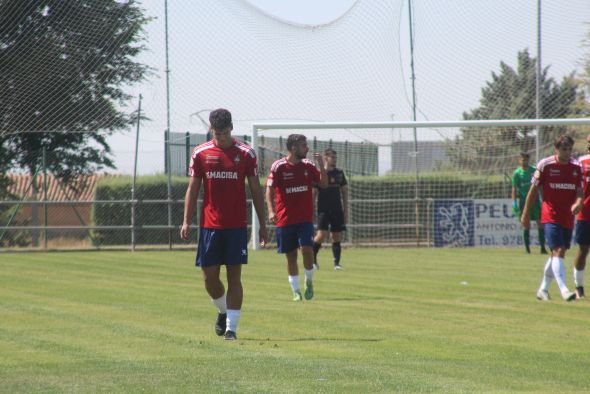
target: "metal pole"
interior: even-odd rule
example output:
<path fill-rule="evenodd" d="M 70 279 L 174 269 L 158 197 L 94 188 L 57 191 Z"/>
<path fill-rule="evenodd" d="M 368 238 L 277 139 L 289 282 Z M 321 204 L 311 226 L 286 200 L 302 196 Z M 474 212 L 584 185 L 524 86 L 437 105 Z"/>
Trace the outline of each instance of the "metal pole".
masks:
<path fill-rule="evenodd" d="M 538 119 L 542 116 L 541 111 L 541 99 L 540 95 L 541 73 L 542 70 L 541 65 L 541 51 L 542 47 L 541 42 L 541 0 L 537 0 L 537 59 L 536 82 L 536 119 Z M 541 126 L 537 126 L 535 154 L 537 164 L 540 159 L 541 130 Z"/>
<path fill-rule="evenodd" d="M 132 251 L 135 251 L 136 241 L 136 186 L 137 173 L 138 151 L 139 136 L 140 130 L 141 110 L 142 96 L 140 93 L 139 98 L 137 117 L 136 136 L 135 145 L 135 150 L 134 165 L 132 186 L 131 193 L 131 247 Z"/>
<path fill-rule="evenodd" d="M 168 20 L 168 1 L 165 0 L 165 46 L 166 68 L 166 94 L 167 116 L 167 132 L 166 149 L 167 185 L 168 215 L 168 237 L 169 249 L 172 249 L 172 236 L 171 232 L 172 222 L 172 209 L 171 202 L 172 198 L 171 177 L 171 164 L 170 135 L 171 130 L 170 121 L 170 79 L 169 56 L 169 43 Z"/>
<path fill-rule="evenodd" d="M 46 202 L 47 200 L 47 175 L 46 148 L 47 147 L 43 146 L 42 151 L 42 155 L 43 177 L 43 197 L 44 205 L 43 203 L 44 215 L 44 249 L 47 250 L 48 244 L 48 232 L 47 228 L 48 224 L 48 207 Z"/>
<path fill-rule="evenodd" d="M 413 129 L 414 147 L 415 180 L 415 213 L 416 235 L 417 246 L 420 246 L 420 241 L 419 196 L 419 181 L 418 158 L 417 130 L 415 126 Z M 409 18 L 410 49 L 411 57 L 410 56 L 411 64 L 412 97 L 412 105 L 413 121 L 416 122 L 416 103 L 415 80 L 414 55 L 413 36 L 412 4 L 412 0 L 408 0 Z"/>
<path fill-rule="evenodd" d="M 256 250 L 260 249 L 259 229 L 259 225 L 258 218 L 254 204 L 252 199 L 252 227 L 251 225 L 252 232 L 251 236 L 252 242 L 252 249 Z M 256 126 L 252 126 L 252 131 L 251 135 L 252 139 L 250 146 L 258 156 L 258 140 L 257 142 L 258 136 L 258 130 Z"/>

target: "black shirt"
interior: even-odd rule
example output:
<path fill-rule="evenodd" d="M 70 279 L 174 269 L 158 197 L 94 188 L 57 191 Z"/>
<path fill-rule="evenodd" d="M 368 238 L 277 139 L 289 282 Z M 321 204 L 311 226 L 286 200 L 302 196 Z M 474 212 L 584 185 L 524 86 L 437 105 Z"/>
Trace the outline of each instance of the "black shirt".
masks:
<path fill-rule="evenodd" d="M 328 183 L 327 188 L 323 189 L 318 187 L 318 197 L 317 201 L 318 203 L 317 208 L 318 212 L 325 212 L 330 211 L 343 210 L 341 198 L 341 187 L 348 185 L 343 171 L 337 168 L 327 171 Z"/>

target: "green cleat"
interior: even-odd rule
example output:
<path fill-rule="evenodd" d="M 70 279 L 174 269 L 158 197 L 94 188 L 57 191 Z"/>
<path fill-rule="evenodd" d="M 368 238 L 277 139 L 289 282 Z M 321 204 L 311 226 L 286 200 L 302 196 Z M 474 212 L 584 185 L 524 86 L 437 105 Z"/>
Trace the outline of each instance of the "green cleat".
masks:
<path fill-rule="evenodd" d="M 293 301 L 298 302 L 298 301 L 302 301 L 302 296 L 300 291 L 297 291 L 293 293 Z"/>
<path fill-rule="evenodd" d="M 308 300 L 312 299 L 314 294 L 313 291 L 313 284 L 311 280 L 306 280 L 305 285 L 305 290 L 304 295 L 306 300 Z"/>

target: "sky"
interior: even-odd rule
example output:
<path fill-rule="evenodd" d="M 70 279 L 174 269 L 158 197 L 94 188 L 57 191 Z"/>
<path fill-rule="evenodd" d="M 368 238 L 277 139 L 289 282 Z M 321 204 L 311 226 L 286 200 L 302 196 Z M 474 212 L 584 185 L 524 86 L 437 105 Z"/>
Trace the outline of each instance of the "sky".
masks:
<path fill-rule="evenodd" d="M 408 11 L 408 0 L 199 0 L 169 0 L 170 127 L 172 131 L 198 133 L 204 131 L 209 108 L 226 107 L 234 114 L 235 135 L 249 134 L 251 122 L 272 121 L 408 121 L 412 119 L 412 101 Z M 449 0 L 443 1 L 413 0 L 414 57 L 418 120 L 460 120 L 463 112 L 478 106 L 482 88 L 502 61 L 514 66 L 517 51 L 528 49 L 532 56 L 536 55 L 536 0 Z M 143 96 L 142 109 L 150 121 L 143 122 L 140 128 L 138 168 L 140 174 L 163 172 L 163 131 L 167 128 L 164 19 L 164 0 L 142 0 L 147 15 L 155 18 L 146 28 L 148 50 L 138 60 L 154 68 L 154 75 L 146 82 L 129 90 L 134 97 L 128 109 L 136 109 L 139 93 Z M 550 66 L 549 73 L 558 80 L 577 69 L 584 52 L 580 44 L 589 29 L 590 5 L 586 0 L 543 0 L 543 64 Z M 132 173 L 135 133 L 135 129 L 109 138 L 119 172 Z M 388 130 L 346 138 L 388 138 L 409 139 L 408 130 Z M 435 130 L 420 130 L 422 139 L 438 139 L 449 136 Z"/>

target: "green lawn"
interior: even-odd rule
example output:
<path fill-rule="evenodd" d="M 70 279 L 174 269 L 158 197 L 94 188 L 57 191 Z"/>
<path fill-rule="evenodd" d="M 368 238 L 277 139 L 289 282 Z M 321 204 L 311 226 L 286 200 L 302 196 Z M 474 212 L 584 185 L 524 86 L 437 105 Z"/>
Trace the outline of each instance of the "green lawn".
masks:
<path fill-rule="evenodd" d="M 236 341 L 224 341 L 213 333 L 216 312 L 205 292 L 199 270 L 193 266 L 194 252 L 85 252 L 0 254 L 0 392 L 188 392 L 311 392 L 515 392 L 590 392 L 590 380 L 587 376 L 590 359 L 590 301 L 565 302 L 559 299 L 555 283 L 551 289 L 554 300 L 545 304 L 534 299 L 545 257 L 525 254 L 519 249 L 343 249 L 343 271 L 331 270 L 329 247 L 321 251 L 321 270 L 315 273 L 315 299 L 293 304 L 283 256 L 269 250 L 252 253 L 243 273 L 245 299 Z M 573 251 L 566 259 L 570 287 Z"/>

